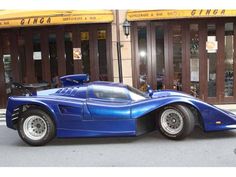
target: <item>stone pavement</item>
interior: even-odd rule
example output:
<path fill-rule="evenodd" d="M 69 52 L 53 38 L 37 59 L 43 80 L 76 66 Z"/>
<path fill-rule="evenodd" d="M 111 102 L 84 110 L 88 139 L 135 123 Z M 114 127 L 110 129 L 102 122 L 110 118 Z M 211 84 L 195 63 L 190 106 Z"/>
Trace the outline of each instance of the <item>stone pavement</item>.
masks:
<path fill-rule="evenodd" d="M 220 108 L 231 112 L 236 113 L 236 104 L 225 104 L 221 105 L 214 105 Z"/>
<path fill-rule="evenodd" d="M 4 109 L 0 109 L 0 120 L 4 118 L 5 118 L 5 116 L 6 110 Z"/>
<path fill-rule="evenodd" d="M 3 109 L 0 109 L 0 125 L 5 125 L 5 111 L 7 110 Z"/>

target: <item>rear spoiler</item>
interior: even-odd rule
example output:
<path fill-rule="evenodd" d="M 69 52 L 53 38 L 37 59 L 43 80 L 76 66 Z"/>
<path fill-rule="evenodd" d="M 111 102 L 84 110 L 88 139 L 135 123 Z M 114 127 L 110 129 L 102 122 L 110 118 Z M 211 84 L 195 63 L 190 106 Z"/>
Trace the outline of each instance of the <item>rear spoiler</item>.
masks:
<path fill-rule="evenodd" d="M 84 83 L 89 81 L 89 75 L 87 74 L 76 74 L 74 75 L 68 75 L 60 77 L 60 81 L 61 81 L 63 87 L 74 86 L 79 85 L 83 85 Z"/>

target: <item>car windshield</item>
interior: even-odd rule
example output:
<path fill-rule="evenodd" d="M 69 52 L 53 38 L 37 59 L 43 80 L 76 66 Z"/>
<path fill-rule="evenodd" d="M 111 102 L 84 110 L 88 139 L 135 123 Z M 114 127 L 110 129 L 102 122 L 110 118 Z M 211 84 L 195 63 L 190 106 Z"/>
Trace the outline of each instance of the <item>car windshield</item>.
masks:
<path fill-rule="evenodd" d="M 133 101 L 139 101 L 144 100 L 150 98 L 148 94 L 141 91 L 135 88 L 128 86 L 127 87 L 129 91 L 130 95 L 130 96 Z"/>

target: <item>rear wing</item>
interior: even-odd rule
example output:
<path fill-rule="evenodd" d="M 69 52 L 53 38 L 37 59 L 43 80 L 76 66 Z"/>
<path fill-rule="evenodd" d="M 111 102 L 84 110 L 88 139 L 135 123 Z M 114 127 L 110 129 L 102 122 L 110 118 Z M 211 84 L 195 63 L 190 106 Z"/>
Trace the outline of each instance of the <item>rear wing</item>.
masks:
<path fill-rule="evenodd" d="M 68 75 L 60 77 L 60 81 L 61 81 L 63 87 L 74 86 L 78 85 L 82 85 L 87 82 L 89 81 L 89 75 L 87 74 L 76 74 L 74 75 Z"/>

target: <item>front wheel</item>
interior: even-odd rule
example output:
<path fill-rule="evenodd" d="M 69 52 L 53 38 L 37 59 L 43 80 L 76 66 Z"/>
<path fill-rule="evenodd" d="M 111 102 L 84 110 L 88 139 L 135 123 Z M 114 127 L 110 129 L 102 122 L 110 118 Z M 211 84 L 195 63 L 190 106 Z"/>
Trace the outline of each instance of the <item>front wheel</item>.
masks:
<path fill-rule="evenodd" d="M 178 139 L 183 139 L 193 131 L 195 122 L 194 121 L 194 116 L 190 109 L 186 106 L 180 105 L 172 105 L 162 108 L 164 109 L 160 112 L 158 120 L 159 124 L 159 127 L 162 134 L 171 139 L 177 140 Z"/>
<path fill-rule="evenodd" d="M 30 145 L 37 146 L 44 145 L 55 137 L 55 126 L 52 120 L 48 114 L 43 111 L 39 109 L 29 109 L 23 113 L 18 123 L 18 132 L 23 141 L 24 141 Z"/>

